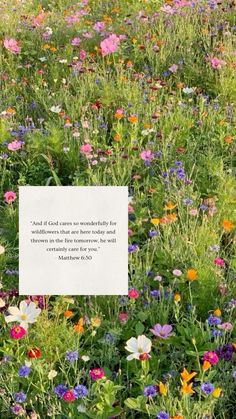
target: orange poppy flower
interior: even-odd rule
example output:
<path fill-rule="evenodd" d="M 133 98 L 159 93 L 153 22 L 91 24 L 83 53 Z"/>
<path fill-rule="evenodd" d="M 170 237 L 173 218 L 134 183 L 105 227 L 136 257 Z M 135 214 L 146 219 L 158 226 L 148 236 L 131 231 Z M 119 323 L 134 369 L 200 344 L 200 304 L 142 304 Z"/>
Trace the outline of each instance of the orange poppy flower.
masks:
<path fill-rule="evenodd" d="M 195 372 L 189 373 L 184 367 L 184 369 L 180 374 L 182 378 L 186 383 L 191 380 L 191 379 L 197 375 L 197 373 Z"/>
<path fill-rule="evenodd" d="M 128 117 L 128 121 L 132 123 L 136 123 L 138 121 L 138 117 L 134 115 L 132 115 Z"/>
<path fill-rule="evenodd" d="M 224 230 L 229 231 L 231 231 L 233 229 L 234 225 L 228 220 L 226 219 L 222 221 L 221 224 L 224 229 Z"/>
<path fill-rule="evenodd" d="M 202 365 L 202 369 L 205 371 L 207 371 L 211 366 L 210 362 L 205 360 Z"/>
<path fill-rule="evenodd" d="M 64 317 L 66 318 L 70 318 L 73 314 L 74 313 L 70 310 L 66 310 L 65 312 L 64 310 Z"/>
<path fill-rule="evenodd" d="M 114 135 L 113 140 L 116 141 L 120 141 L 121 139 L 120 133 L 119 135 L 118 133 Z"/>
<path fill-rule="evenodd" d="M 189 385 L 186 381 L 182 381 L 181 379 L 181 385 L 182 383 L 181 389 L 181 393 L 186 395 L 187 394 L 194 394 L 195 392 L 192 388 L 193 383 L 189 383 Z"/>
<path fill-rule="evenodd" d="M 221 310 L 218 308 L 213 311 L 214 316 L 220 317 L 221 315 Z"/>
<path fill-rule="evenodd" d="M 164 210 L 171 210 L 175 208 L 177 206 L 170 201 L 169 202 L 168 201 L 164 207 Z"/>
<path fill-rule="evenodd" d="M 197 271 L 194 269 L 188 269 L 186 273 L 186 278 L 191 281 L 196 280 L 197 276 Z"/>
<path fill-rule="evenodd" d="M 79 319 L 77 324 L 73 326 L 74 331 L 78 333 L 82 333 L 84 331 L 83 322 L 84 324 L 83 318 L 81 318 Z"/>

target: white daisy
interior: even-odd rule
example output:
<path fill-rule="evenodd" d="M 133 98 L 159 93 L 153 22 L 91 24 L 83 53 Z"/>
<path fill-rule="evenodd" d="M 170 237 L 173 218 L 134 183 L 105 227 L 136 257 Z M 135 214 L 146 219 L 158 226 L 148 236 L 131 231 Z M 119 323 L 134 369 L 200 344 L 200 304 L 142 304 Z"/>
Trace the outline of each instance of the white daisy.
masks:
<path fill-rule="evenodd" d="M 7 323 L 14 322 L 19 322 L 21 327 L 22 327 L 26 330 L 28 328 L 28 324 L 30 323 L 34 323 L 36 320 L 41 311 L 41 309 L 37 307 L 35 303 L 31 301 L 28 305 L 24 299 L 20 304 L 19 308 L 15 306 L 13 307 L 9 307 L 8 309 L 9 315 L 5 316 L 5 319 Z"/>

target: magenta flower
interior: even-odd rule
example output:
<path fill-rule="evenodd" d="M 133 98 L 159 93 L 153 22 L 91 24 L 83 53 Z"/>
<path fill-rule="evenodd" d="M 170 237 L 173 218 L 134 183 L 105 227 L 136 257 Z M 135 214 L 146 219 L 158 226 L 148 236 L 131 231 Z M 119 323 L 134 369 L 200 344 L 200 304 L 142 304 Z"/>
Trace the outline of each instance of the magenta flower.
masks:
<path fill-rule="evenodd" d="M 152 329 L 149 330 L 156 336 L 162 339 L 166 339 L 170 337 L 172 334 L 171 335 L 172 330 L 172 326 L 167 324 L 163 325 L 163 326 L 159 324 L 155 324 Z"/>
<path fill-rule="evenodd" d="M 208 351 L 203 354 L 202 359 L 203 361 L 207 361 L 212 365 L 216 364 L 217 363 L 219 359 L 216 353 L 212 351 Z"/>
<path fill-rule="evenodd" d="M 12 38 L 6 38 L 5 40 L 4 38 L 3 44 L 5 48 L 14 54 L 16 54 L 20 53 L 20 48 L 18 44 L 18 41 Z"/>
<path fill-rule="evenodd" d="M 16 325 L 14 326 L 12 326 L 9 331 L 10 337 L 13 339 L 20 339 L 25 336 L 26 332 L 26 331 L 23 327 Z"/>
<path fill-rule="evenodd" d="M 224 266 L 225 264 L 224 260 L 221 258 L 220 257 L 216 257 L 214 260 L 214 264 L 218 266 Z"/>
<path fill-rule="evenodd" d="M 4 198 L 6 203 L 9 204 L 10 204 L 15 201 L 17 197 L 15 192 L 12 191 L 8 191 L 4 193 Z"/>
<path fill-rule="evenodd" d="M 219 329 L 223 330 L 228 331 L 232 330 L 233 326 L 232 323 L 228 322 L 225 322 L 219 325 L 218 326 Z"/>
<path fill-rule="evenodd" d="M 103 370 L 100 368 L 92 368 L 94 369 L 90 369 L 89 374 L 90 378 L 94 381 L 95 381 L 102 378 L 105 375 Z"/>
<path fill-rule="evenodd" d="M 115 34 L 113 34 L 101 41 L 100 45 L 102 56 L 105 56 L 116 51 L 120 42 L 120 38 Z"/>

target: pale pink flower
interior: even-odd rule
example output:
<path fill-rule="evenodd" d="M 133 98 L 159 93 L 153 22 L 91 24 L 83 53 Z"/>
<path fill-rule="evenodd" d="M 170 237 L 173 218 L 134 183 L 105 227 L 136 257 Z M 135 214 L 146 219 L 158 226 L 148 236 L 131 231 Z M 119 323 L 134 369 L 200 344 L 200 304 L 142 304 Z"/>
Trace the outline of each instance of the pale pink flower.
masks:
<path fill-rule="evenodd" d="M 176 73 L 178 69 L 178 65 L 174 64 L 173 65 L 169 67 L 169 71 L 173 73 Z"/>
<path fill-rule="evenodd" d="M 105 23 L 103 22 L 97 21 L 99 22 L 97 22 L 93 25 L 93 29 L 98 32 L 103 31 L 105 28 Z"/>
<path fill-rule="evenodd" d="M 12 191 L 8 191 L 4 193 L 4 198 L 6 203 L 9 204 L 10 204 L 15 201 L 17 197 L 15 192 Z"/>
<path fill-rule="evenodd" d="M 76 37 L 71 40 L 71 45 L 74 46 L 78 46 L 80 44 L 81 40 L 79 37 Z"/>
<path fill-rule="evenodd" d="M 82 144 L 80 147 L 80 152 L 83 154 L 89 154 L 92 150 L 92 148 L 90 144 L 86 143 L 87 144 Z"/>
<path fill-rule="evenodd" d="M 100 46 L 102 54 L 102 56 L 105 56 L 116 51 L 120 42 L 120 38 L 115 34 L 113 34 L 111 35 L 102 41 L 101 40 Z"/>
<path fill-rule="evenodd" d="M 224 65 L 226 64 L 224 60 L 219 59 L 216 57 L 212 57 L 214 58 L 209 58 L 208 60 L 210 63 L 212 68 L 215 69 L 219 69 Z"/>
<path fill-rule="evenodd" d="M 219 325 L 218 326 L 219 329 L 227 331 L 232 330 L 233 326 L 230 322 L 226 322 L 224 323 L 223 323 Z"/>
<path fill-rule="evenodd" d="M 151 161 L 154 157 L 153 152 L 152 154 L 151 150 L 143 150 L 140 154 L 141 159 L 145 161 Z"/>
<path fill-rule="evenodd" d="M 12 38 L 6 38 L 5 40 L 4 38 L 3 44 L 6 49 L 10 51 L 14 54 L 16 54 L 20 53 L 20 48 L 17 40 L 16 40 Z"/>
<path fill-rule="evenodd" d="M 21 149 L 22 145 L 22 142 L 17 140 L 13 140 L 15 141 L 10 142 L 7 147 L 8 149 L 8 150 L 12 151 L 16 151 L 20 149 Z"/>

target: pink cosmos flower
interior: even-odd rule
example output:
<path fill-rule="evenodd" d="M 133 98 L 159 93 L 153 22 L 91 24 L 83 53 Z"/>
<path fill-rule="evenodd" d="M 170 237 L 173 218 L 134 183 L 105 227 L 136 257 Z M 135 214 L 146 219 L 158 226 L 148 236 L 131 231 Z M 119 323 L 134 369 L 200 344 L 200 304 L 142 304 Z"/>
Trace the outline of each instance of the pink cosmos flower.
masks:
<path fill-rule="evenodd" d="M 133 232 L 132 229 L 129 228 L 128 231 L 128 235 L 129 237 L 132 236 Z"/>
<path fill-rule="evenodd" d="M 71 402 L 75 400 L 75 395 L 73 390 L 67 390 L 63 395 L 63 400 L 67 402 Z"/>
<path fill-rule="evenodd" d="M 7 147 L 8 149 L 8 150 L 12 151 L 16 151 L 20 149 L 21 149 L 22 145 L 22 142 L 17 140 L 13 140 L 15 141 L 10 142 Z"/>
<path fill-rule="evenodd" d="M 14 326 L 12 326 L 9 331 L 10 337 L 13 339 L 19 339 L 23 337 L 26 333 L 26 331 L 23 327 L 16 325 Z"/>
<path fill-rule="evenodd" d="M 219 69 L 224 65 L 226 64 L 224 60 L 218 59 L 217 57 L 213 57 L 213 58 L 206 59 L 210 62 L 212 68 L 215 69 Z"/>
<path fill-rule="evenodd" d="M 219 325 L 218 326 L 219 329 L 227 331 L 232 330 L 233 326 L 230 322 L 225 322 Z"/>
<path fill-rule="evenodd" d="M 80 151 L 81 153 L 86 155 L 87 154 L 91 153 L 92 149 L 92 146 L 90 144 L 86 143 L 87 144 L 82 144 L 80 147 Z"/>
<path fill-rule="evenodd" d="M 169 71 L 172 73 L 176 73 L 178 69 L 178 65 L 174 64 L 173 65 L 169 67 Z"/>
<path fill-rule="evenodd" d="M 139 297 L 139 292 L 134 288 L 130 288 L 132 289 L 129 289 L 128 293 L 128 297 L 131 298 L 135 299 Z"/>
<path fill-rule="evenodd" d="M 120 42 L 120 38 L 115 34 L 113 34 L 111 35 L 102 41 L 101 40 L 100 46 L 102 54 L 102 56 L 105 56 L 116 51 Z"/>
<path fill-rule="evenodd" d="M 216 364 L 217 363 L 219 359 L 217 354 L 215 352 L 211 351 L 208 351 L 203 354 L 202 359 L 203 361 L 207 361 L 212 365 Z"/>
<path fill-rule="evenodd" d="M 159 324 L 155 324 L 152 329 L 149 330 L 156 336 L 162 339 L 166 339 L 171 336 L 172 326 L 167 324 L 166 324 L 162 326 Z"/>
<path fill-rule="evenodd" d="M 3 42 L 4 47 L 8 50 L 12 52 L 13 54 L 17 54 L 20 53 L 20 49 L 21 50 L 19 46 L 18 41 L 12 38 L 8 39 L 10 38 L 5 38 Z"/>
<path fill-rule="evenodd" d="M 105 23 L 103 22 L 97 21 L 99 22 L 97 22 L 93 25 L 93 29 L 98 32 L 103 31 L 105 28 Z"/>
<path fill-rule="evenodd" d="M 154 158 L 154 154 L 150 151 L 152 150 L 143 150 L 140 154 L 141 159 L 145 161 L 150 161 Z"/>
<path fill-rule="evenodd" d="M 71 40 L 71 45 L 74 46 L 78 46 L 80 44 L 81 40 L 79 37 L 76 37 Z"/>
<path fill-rule="evenodd" d="M 218 266 L 224 266 L 225 264 L 224 260 L 221 258 L 220 257 L 216 257 L 214 260 L 214 264 Z"/>
<path fill-rule="evenodd" d="M 86 51 L 82 49 L 83 50 L 80 50 L 79 54 L 80 60 L 82 60 L 83 61 L 86 57 Z"/>
<path fill-rule="evenodd" d="M 94 369 L 90 369 L 89 374 L 90 378 L 95 381 L 102 378 L 105 374 L 103 370 L 100 368 L 92 368 Z"/>
<path fill-rule="evenodd" d="M 17 196 L 15 192 L 11 191 L 7 191 L 6 193 L 5 191 L 4 198 L 6 203 L 9 204 L 10 204 L 16 200 Z"/>

